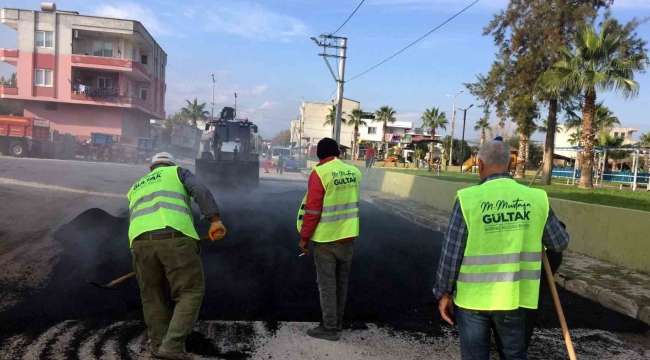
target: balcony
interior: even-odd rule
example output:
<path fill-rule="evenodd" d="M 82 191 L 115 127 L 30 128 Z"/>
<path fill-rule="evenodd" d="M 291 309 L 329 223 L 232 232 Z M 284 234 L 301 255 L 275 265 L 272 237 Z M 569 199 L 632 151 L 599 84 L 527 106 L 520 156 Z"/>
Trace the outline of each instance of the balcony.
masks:
<path fill-rule="evenodd" d="M 79 86 L 81 88 L 73 89 L 71 93 L 71 99 L 76 100 L 92 102 L 95 105 L 117 106 L 118 107 L 136 108 L 157 116 L 161 114 L 156 114 L 152 104 L 137 97 L 125 96 L 121 94 L 119 88 L 95 88 L 87 86 Z"/>
<path fill-rule="evenodd" d="M 10 64 L 15 66 L 17 65 L 18 57 L 18 50 L 16 49 L 0 49 L 0 61 L 2 61 Z"/>
<path fill-rule="evenodd" d="M 18 88 L 16 87 L 1 85 L 0 86 L 0 96 L 4 98 L 6 94 L 7 95 L 12 96 L 17 96 L 18 94 Z"/>
<path fill-rule="evenodd" d="M 137 80 L 151 82 L 152 78 L 145 66 L 138 62 L 127 59 L 105 57 L 85 55 L 76 55 L 72 55 L 72 62 L 73 66 L 85 68 L 109 70 L 128 73 L 132 75 Z"/>

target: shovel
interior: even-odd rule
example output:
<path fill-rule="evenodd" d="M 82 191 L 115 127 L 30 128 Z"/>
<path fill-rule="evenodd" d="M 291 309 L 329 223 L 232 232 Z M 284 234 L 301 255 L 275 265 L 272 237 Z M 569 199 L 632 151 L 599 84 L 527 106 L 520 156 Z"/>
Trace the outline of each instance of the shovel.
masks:
<path fill-rule="evenodd" d="M 86 282 L 96 287 L 107 290 L 117 290 L 114 286 L 119 284 L 135 276 L 136 275 L 135 271 L 133 271 L 104 285 L 101 285 L 100 283 L 93 281 L 89 281 L 87 280 Z M 201 238 L 200 242 L 207 242 L 209 239 L 209 237 L 205 237 Z M 223 231 L 219 231 L 220 234 Z"/>
<path fill-rule="evenodd" d="M 576 356 L 569 330 L 567 325 L 562 306 L 560 301 L 552 271 L 545 251 L 542 251 L 542 261 L 553 300 L 558 317 L 570 360 L 575 360 Z M 544 163 L 540 162 L 540 167 L 529 185 L 531 187 L 542 169 Z"/>
<path fill-rule="evenodd" d="M 135 271 L 133 271 L 104 285 L 102 285 L 96 282 L 92 281 L 85 281 L 88 283 L 92 285 L 102 289 L 113 290 L 118 290 L 114 288 L 114 286 L 119 284 L 130 278 L 134 277 L 136 275 Z"/>

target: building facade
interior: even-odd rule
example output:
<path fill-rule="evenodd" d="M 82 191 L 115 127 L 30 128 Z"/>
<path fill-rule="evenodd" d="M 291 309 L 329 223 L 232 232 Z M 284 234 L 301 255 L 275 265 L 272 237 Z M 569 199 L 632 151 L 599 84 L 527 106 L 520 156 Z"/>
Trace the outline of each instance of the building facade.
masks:
<path fill-rule="evenodd" d="M 76 12 L 60 11 L 44 5 L 41 11 L 0 8 L 0 22 L 16 31 L 17 49 L 0 49 L 0 60 L 16 66 L 17 87 L 0 86 L 0 98 L 22 100 L 24 104 L 24 115 L 50 121 L 51 128 L 62 133 L 70 133 L 81 139 L 89 138 L 92 132 L 119 135 L 121 143 L 137 143 L 137 138 L 150 138 L 150 119 L 161 119 L 165 117 L 165 75 L 167 55 L 140 22 L 136 21 L 80 15 Z"/>
<path fill-rule="evenodd" d="M 306 101 L 302 103 L 300 110 L 301 118 L 291 121 L 291 142 L 299 146 L 305 147 L 311 144 L 315 146 L 321 139 L 328 137 L 332 138 L 332 133 L 333 129 L 331 125 L 324 125 L 332 107 L 332 103 L 319 103 Z M 344 146 L 352 148 L 353 136 L 353 127 L 348 125 L 342 124 L 340 135 L 340 144 Z M 342 108 L 344 113 L 343 118 L 352 113 L 352 110 L 360 108 L 360 102 L 344 98 Z"/>

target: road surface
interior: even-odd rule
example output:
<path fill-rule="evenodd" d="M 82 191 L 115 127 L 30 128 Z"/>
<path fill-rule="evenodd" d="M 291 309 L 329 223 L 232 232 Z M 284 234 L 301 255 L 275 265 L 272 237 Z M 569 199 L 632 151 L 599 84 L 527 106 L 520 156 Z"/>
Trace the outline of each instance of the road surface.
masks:
<path fill-rule="evenodd" d="M 319 321 L 320 311 L 312 256 L 299 257 L 296 212 L 305 190 L 306 179 L 297 173 L 265 174 L 261 168 L 261 188 L 251 191 L 213 190 L 229 233 L 222 241 L 202 245 L 207 289 L 198 323 L 186 346 L 197 358 L 256 359 L 446 359 L 459 357 L 457 331 L 440 320 L 436 302 L 431 293 L 443 234 L 413 225 L 368 203 L 361 203 L 361 236 L 356 242 L 343 341 L 333 343 L 309 338 L 303 333 Z M 148 167 L 75 161 L 0 158 L 0 274 L 0 359 L 149 359 L 141 347 L 146 340 L 136 281 L 129 281 L 112 292 L 87 285 L 86 280 L 107 282 L 133 270 L 128 245 L 125 195 L 132 183 L 148 172 Z M 573 294 L 560 291 L 580 359 L 642 359 L 650 356 L 649 327 Z M 565 359 L 564 347 L 551 302 L 542 305 L 543 316 L 529 356 L 534 359 Z M 196 208 L 196 228 L 203 235 L 210 225 L 200 219 Z"/>

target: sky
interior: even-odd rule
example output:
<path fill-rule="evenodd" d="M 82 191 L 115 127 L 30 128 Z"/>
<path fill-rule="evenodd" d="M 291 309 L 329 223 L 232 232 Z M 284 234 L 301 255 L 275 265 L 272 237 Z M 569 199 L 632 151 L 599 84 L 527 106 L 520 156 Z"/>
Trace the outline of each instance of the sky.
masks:
<path fill-rule="evenodd" d="M 91 1 L 66 0 L 56 2 L 58 9 L 76 11 L 82 14 L 131 19 L 141 21 L 168 55 L 166 110 L 171 115 L 185 104 L 185 100 L 197 98 L 210 109 L 213 73 L 217 81 L 215 95 L 215 113 L 234 103 L 234 93 L 238 94 L 238 113 L 259 125 L 261 135 L 266 138 L 290 127 L 290 120 L 299 117 L 301 100 L 330 103 L 336 84 L 319 53 L 323 51 L 309 37 L 335 31 L 358 5 L 359 0 L 186 0 L 182 2 L 165 0 Z M 399 120 L 421 123 L 420 118 L 425 109 L 438 107 L 451 118 L 452 102 L 449 97 L 464 88 L 462 84 L 475 81 L 477 74 L 486 73 L 494 59 L 496 48 L 491 37 L 482 35 L 482 30 L 497 12 L 507 5 L 507 0 L 481 0 L 474 6 L 418 43 L 384 64 L 345 85 L 344 97 L 360 101 L 364 111 L 374 111 L 384 104 L 393 107 Z M 348 38 L 345 78 L 350 79 L 370 68 L 434 28 L 475 0 L 366 0 L 353 17 L 337 34 Z M 650 73 L 635 76 L 640 85 L 640 96 L 630 102 L 613 93 L 598 95 L 618 117 L 623 125 L 637 127 L 641 132 L 650 132 Z M 623 22 L 635 17 L 650 17 L 650 0 L 615 0 L 612 10 L 615 17 Z M 40 0 L 0 0 L 0 7 L 40 10 Z M 14 29 L 2 26 L 0 30 L 0 48 L 17 47 Z M 475 138 L 474 124 L 481 116 L 481 109 L 474 107 L 467 112 L 466 138 Z M 465 108 L 479 101 L 466 92 L 456 97 L 456 108 Z M 650 22 L 637 31 L 640 36 L 650 40 Z M 0 63 L 0 75 L 8 76 L 14 69 L 11 65 Z M 462 118 L 457 115 L 456 138 L 460 133 Z M 532 138 L 541 140 L 543 135 L 537 134 Z"/>

